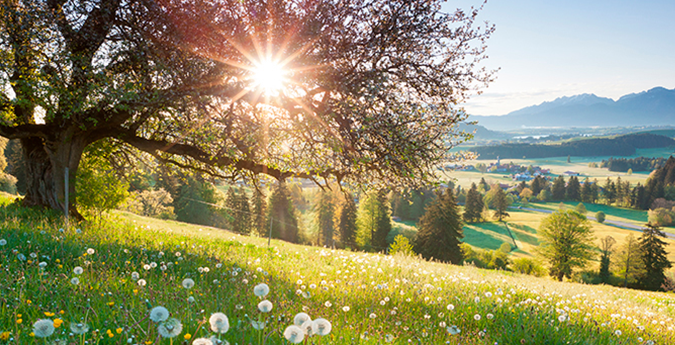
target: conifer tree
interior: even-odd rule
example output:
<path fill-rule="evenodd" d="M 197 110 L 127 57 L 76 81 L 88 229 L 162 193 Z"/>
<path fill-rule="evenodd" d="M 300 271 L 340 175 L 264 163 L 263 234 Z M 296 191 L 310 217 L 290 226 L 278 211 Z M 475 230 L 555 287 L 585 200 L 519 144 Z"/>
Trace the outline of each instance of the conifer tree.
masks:
<path fill-rule="evenodd" d="M 641 283 L 646 289 L 655 291 L 660 289 L 666 278 L 664 274 L 665 269 L 672 267 L 672 263 L 668 260 L 665 248 L 667 243 L 658 237 L 665 238 L 665 234 L 661 231 L 661 228 L 653 224 L 649 223 L 645 225 L 642 235 L 639 240 L 639 244 L 641 249 L 645 272 Z"/>
<path fill-rule="evenodd" d="M 239 211 L 235 213 L 236 224 L 237 223 L 238 232 L 244 234 L 250 234 L 251 230 L 251 207 L 249 199 L 244 188 L 240 188 L 240 189 L 236 199 L 237 203 L 237 211 Z"/>
<path fill-rule="evenodd" d="M 478 185 L 479 190 L 486 192 L 490 190 L 490 186 L 489 185 L 485 180 L 486 179 L 482 178 L 481 179 Z"/>
<path fill-rule="evenodd" d="M 552 196 L 552 200 L 563 200 L 565 197 L 565 181 L 563 176 L 559 175 L 554 181 L 551 189 Z"/>
<path fill-rule="evenodd" d="M 442 262 L 449 262 L 455 264 L 461 263 L 462 259 L 462 253 L 460 247 L 462 237 L 463 239 L 462 223 L 457 205 L 452 190 L 448 190 L 438 192 L 438 197 L 427 208 L 425 213 L 418 224 L 419 229 L 417 239 L 415 245 L 415 252 L 420 254 L 427 259 L 433 258 Z"/>
<path fill-rule="evenodd" d="M 640 244 L 631 233 L 627 236 L 623 245 L 616 254 L 612 264 L 614 273 L 623 279 L 624 287 L 627 287 L 629 283 L 632 284 L 636 283 L 640 277 L 644 275 L 644 264 Z"/>
<path fill-rule="evenodd" d="M 462 216 L 465 222 L 469 223 L 476 222 L 480 222 L 482 219 L 482 214 L 484 207 L 483 199 L 474 182 L 471 187 L 467 193 L 466 197 L 466 201 L 464 207 L 464 212 Z"/>
<path fill-rule="evenodd" d="M 569 180 L 566 188 L 565 195 L 566 199 L 572 201 L 580 201 L 581 197 L 580 192 L 580 184 L 577 177 L 575 176 L 571 176 Z"/>
<path fill-rule="evenodd" d="M 615 186 L 613 181 L 608 177 L 604 186 L 603 187 L 603 196 L 606 204 L 609 205 L 613 204 L 615 200 L 616 195 L 616 191 Z"/>
<path fill-rule="evenodd" d="M 591 183 L 587 177 L 581 187 L 581 201 L 585 203 L 592 203 L 592 190 Z"/>
<path fill-rule="evenodd" d="M 339 211 L 338 224 L 338 229 L 342 246 L 354 248 L 356 244 L 355 239 L 357 227 L 356 225 L 357 213 L 357 208 L 352 194 L 348 192 L 344 194 L 345 199 Z"/>
<path fill-rule="evenodd" d="M 333 237 L 335 230 L 335 204 L 333 195 L 330 191 L 322 190 L 317 197 L 317 202 L 315 205 L 315 210 L 316 223 L 318 227 L 317 245 L 333 246 L 334 242 Z"/>
<path fill-rule="evenodd" d="M 269 204 L 267 216 L 267 223 L 270 224 L 271 228 L 272 237 L 281 239 L 290 242 L 297 243 L 298 239 L 298 226 L 295 209 L 291 200 L 291 195 L 284 182 L 279 182 L 269 198 Z"/>
<path fill-rule="evenodd" d="M 508 199 L 506 194 L 501 187 L 497 186 L 495 189 L 495 192 L 492 201 L 493 206 L 495 210 L 493 217 L 501 222 L 504 217 L 508 217 L 510 215 L 505 211 L 508 209 L 509 203 Z"/>
<path fill-rule="evenodd" d="M 269 223 L 266 222 L 267 202 L 266 204 L 265 196 L 262 192 L 256 189 L 253 194 L 252 203 L 252 217 L 251 224 L 257 234 L 261 237 L 267 237 L 269 229 Z"/>
<path fill-rule="evenodd" d="M 362 249 L 369 250 L 383 251 L 387 249 L 386 237 L 391 229 L 391 215 L 386 193 L 382 191 L 367 193 L 365 200 L 362 200 L 359 206 L 357 217 L 357 242 Z"/>
<path fill-rule="evenodd" d="M 591 185 L 591 198 L 590 202 L 592 203 L 596 203 L 598 201 L 599 195 L 599 190 L 600 190 L 598 181 L 596 180 L 598 179 L 594 179 L 594 181 Z"/>
<path fill-rule="evenodd" d="M 547 187 L 547 181 L 541 176 L 536 176 L 533 181 L 532 179 L 531 186 L 530 190 L 531 189 L 534 196 L 538 196 L 540 192 Z"/>
<path fill-rule="evenodd" d="M 610 269 L 611 260 L 612 248 L 616 241 L 612 236 L 607 236 L 601 240 L 601 258 L 599 274 L 600 279 L 603 283 L 608 284 L 611 276 Z"/>

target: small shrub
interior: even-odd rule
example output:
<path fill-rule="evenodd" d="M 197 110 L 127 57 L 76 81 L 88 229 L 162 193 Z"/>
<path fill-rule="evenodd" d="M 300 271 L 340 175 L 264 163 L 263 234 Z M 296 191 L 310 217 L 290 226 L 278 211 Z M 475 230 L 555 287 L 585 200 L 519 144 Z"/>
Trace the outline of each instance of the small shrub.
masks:
<path fill-rule="evenodd" d="M 545 277 L 546 271 L 540 263 L 533 259 L 529 258 L 518 258 L 513 261 L 511 267 L 514 272 L 531 275 L 539 277 Z"/>
<path fill-rule="evenodd" d="M 598 223 L 604 223 L 606 216 L 604 212 L 600 211 L 596 213 L 595 217 Z"/>
<path fill-rule="evenodd" d="M 512 246 L 509 243 L 505 242 L 500 246 L 499 251 L 500 251 L 504 253 L 508 253 L 512 250 Z"/>
<path fill-rule="evenodd" d="M 389 250 L 389 255 L 393 255 L 414 256 L 415 254 L 408 238 L 402 235 L 397 235 L 394 240 L 394 242 L 390 245 Z"/>

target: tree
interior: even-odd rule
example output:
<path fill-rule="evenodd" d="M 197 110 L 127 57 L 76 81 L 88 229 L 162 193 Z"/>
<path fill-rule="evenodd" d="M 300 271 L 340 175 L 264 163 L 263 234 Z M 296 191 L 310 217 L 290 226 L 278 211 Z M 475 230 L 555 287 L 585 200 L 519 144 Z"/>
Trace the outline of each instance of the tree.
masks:
<path fill-rule="evenodd" d="M 438 191 L 438 197 L 427 208 L 425 213 L 418 224 L 418 236 L 415 245 L 415 251 L 427 259 L 433 258 L 442 262 L 449 262 L 453 264 L 460 264 L 462 261 L 462 252 L 460 248 L 460 239 L 463 239 L 462 223 L 458 208 L 453 194 L 451 190 Z"/>
<path fill-rule="evenodd" d="M 530 201 L 528 200 L 533 196 L 533 192 L 532 190 L 528 188 L 524 188 L 519 194 L 520 198 L 526 201 Z"/>
<path fill-rule="evenodd" d="M 389 250 L 389 255 L 393 255 L 414 256 L 415 254 L 413 247 L 410 243 L 408 238 L 404 236 L 399 234 L 394 238 L 394 242 L 390 245 Z"/>
<path fill-rule="evenodd" d="M 484 178 L 481 178 L 480 182 L 479 180 L 478 188 L 480 191 L 487 192 L 491 189 L 490 185 L 486 182 Z"/>
<path fill-rule="evenodd" d="M 191 223 L 212 226 L 226 227 L 227 223 L 224 216 L 227 212 L 218 208 L 217 205 L 222 201 L 212 184 L 196 176 L 185 178 L 184 184 L 181 187 L 173 203 L 177 220 Z"/>
<path fill-rule="evenodd" d="M 565 181 L 563 176 L 559 175 L 554 181 L 551 189 L 552 196 L 552 200 L 563 200 L 565 197 Z"/>
<path fill-rule="evenodd" d="M 610 268 L 611 260 L 612 248 L 616 241 L 612 236 L 607 236 L 601 240 L 601 248 L 600 246 L 601 254 L 601 259 L 599 273 L 600 278 L 603 283 L 608 284 L 611 276 Z"/>
<path fill-rule="evenodd" d="M 595 215 L 596 220 L 600 223 L 604 223 L 606 216 L 604 212 L 600 211 L 598 211 Z"/>
<path fill-rule="evenodd" d="M 334 240 L 333 238 L 335 230 L 335 202 L 333 198 L 333 194 L 327 190 L 323 190 L 319 192 L 317 203 L 315 205 L 315 220 L 318 227 L 317 245 L 332 246 L 334 245 Z"/>
<path fill-rule="evenodd" d="M 252 203 L 252 226 L 260 237 L 264 237 L 268 236 L 269 227 L 269 223 L 266 222 L 266 213 L 267 203 L 264 195 L 261 190 L 256 189 L 253 194 Z"/>
<path fill-rule="evenodd" d="M 240 188 L 236 196 L 235 201 L 236 212 L 234 214 L 234 218 L 236 226 L 236 232 L 248 235 L 251 231 L 251 206 L 248 197 L 244 188 Z"/>
<path fill-rule="evenodd" d="M 581 201 L 585 203 L 592 203 L 593 201 L 592 194 L 593 194 L 592 190 L 591 183 L 587 177 L 581 187 L 580 197 L 581 195 Z"/>
<path fill-rule="evenodd" d="M 567 184 L 566 190 L 565 193 L 565 197 L 567 200 L 576 201 L 581 201 L 580 186 L 577 176 L 571 176 Z"/>
<path fill-rule="evenodd" d="M 615 200 L 616 196 L 616 190 L 614 182 L 608 177 L 604 186 L 603 187 L 603 194 L 605 201 L 606 204 L 609 205 L 613 204 Z"/>
<path fill-rule="evenodd" d="M 298 224 L 295 209 L 291 200 L 290 193 L 284 182 L 279 182 L 274 189 L 270 196 L 267 217 L 267 223 L 270 224 L 272 237 L 297 244 L 298 238 Z"/>
<path fill-rule="evenodd" d="M 506 211 L 509 205 L 509 201 L 506 194 L 501 187 L 497 186 L 490 191 L 495 190 L 493 200 L 492 198 L 492 203 L 495 210 L 493 217 L 501 222 L 503 217 L 507 217 L 510 215 Z"/>
<path fill-rule="evenodd" d="M 389 205 L 386 193 L 382 190 L 368 193 L 365 199 L 359 205 L 357 220 L 357 241 L 360 247 L 367 250 L 374 249 L 377 251 L 384 251 L 387 247 L 386 237 L 391 230 L 391 218 Z"/>
<path fill-rule="evenodd" d="M 84 209 L 93 213 L 100 221 L 102 218 L 102 214 L 118 207 L 129 197 L 129 185 L 126 180 L 117 176 L 107 160 L 95 154 L 90 155 L 86 155 L 82 161 L 80 175 L 78 176 L 76 188 L 80 195 L 80 204 Z"/>
<path fill-rule="evenodd" d="M 586 213 L 588 212 L 584 204 L 583 203 L 579 203 L 575 208 L 575 211 L 582 215 L 582 216 L 586 217 Z"/>
<path fill-rule="evenodd" d="M 466 200 L 464 207 L 464 212 L 462 216 L 465 222 L 469 223 L 476 222 L 480 222 L 482 218 L 482 213 L 484 206 L 483 200 L 481 195 L 478 191 L 475 183 L 472 183 L 471 187 L 467 193 Z"/>
<path fill-rule="evenodd" d="M 575 268 L 584 267 L 588 261 L 593 257 L 593 237 L 590 222 L 583 216 L 576 211 L 566 210 L 558 210 L 542 220 L 538 233 L 540 238 L 540 246 L 536 251 L 548 262 L 549 268 L 549 274 L 557 280 L 562 281 L 563 277 L 570 278 Z"/>
<path fill-rule="evenodd" d="M 548 183 L 540 174 L 533 179 L 531 185 L 531 189 L 534 196 L 539 195 L 539 193 L 547 187 Z"/>
<path fill-rule="evenodd" d="M 348 192 L 344 194 L 344 200 L 339 212 L 338 223 L 338 229 L 342 246 L 346 247 L 348 246 L 354 248 L 356 244 L 355 239 L 357 228 L 356 224 L 357 216 L 357 209 L 352 195 Z"/>
<path fill-rule="evenodd" d="M 460 11 L 447 15 L 439 11 L 440 1 L 402 1 L 390 4 L 389 0 L 286 2 L 224 0 L 190 2 L 170 0 L 161 2 L 103 0 L 85 3 L 62 0 L 19 0 L 3 8 L 0 29 L 3 93 L 0 98 L 3 115 L 0 136 L 21 141 L 26 165 L 27 183 L 23 204 L 65 210 L 65 168 L 70 170 L 71 211 L 77 217 L 75 181 L 84 148 L 100 140 L 108 140 L 128 153 L 147 152 L 163 163 L 229 177 L 264 174 L 283 180 L 289 177 L 335 177 L 340 182 L 423 185 L 435 179 L 434 166 L 454 157 L 448 149 L 471 136 L 454 128 L 467 116 L 457 105 L 465 100 L 476 87 L 490 82 L 494 73 L 475 67 L 485 56 L 485 42 L 495 28 L 476 24 L 478 11 Z M 270 90 L 255 80 L 256 66 L 271 57 L 287 71 L 283 90 Z"/>
<path fill-rule="evenodd" d="M 544 202 L 551 200 L 552 196 L 551 192 L 547 189 L 545 189 L 541 191 L 537 197 L 537 200 Z"/>
<path fill-rule="evenodd" d="M 475 168 L 483 174 L 487 171 L 487 165 L 484 163 L 477 163 L 476 165 L 475 163 Z"/>
<path fill-rule="evenodd" d="M 666 238 L 666 236 L 657 225 L 649 223 L 646 224 L 642 235 L 639 239 L 639 244 L 641 251 L 645 270 L 644 277 L 640 282 L 646 289 L 655 291 L 660 289 L 666 280 L 664 273 L 666 269 L 672 267 L 672 265 L 668 258 L 665 250 L 666 242 L 658 237 Z"/>
<path fill-rule="evenodd" d="M 616 258 L 613 262 L 613 270 L 616 275 L 623 278 L 624 282 L 624 287 L 626 287 L 630 284 L 635 284 L 644 273 L 644 265 L 640 245 L 639 243 L 632 234 L 631 234 L 626 237 L 624 244 L 616 254 Z"/>

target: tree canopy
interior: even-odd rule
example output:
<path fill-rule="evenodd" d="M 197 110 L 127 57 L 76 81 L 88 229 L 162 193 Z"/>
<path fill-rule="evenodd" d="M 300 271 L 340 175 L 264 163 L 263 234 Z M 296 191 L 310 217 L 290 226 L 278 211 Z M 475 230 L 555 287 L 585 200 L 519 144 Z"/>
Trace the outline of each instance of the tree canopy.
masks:
<path fill-rule="evenodd" d="M 569 210 L 558 210 L 542 220 L 538 233 L 540 237 L 540 246 L 537 250 L 540 255 L 545 258 L 549 265 L 549 274 L 557 280 L 562 281 L 563 277 L 571 278 L 574 269 L 578 267 L 584 267 L 587 261 L 594 256 L 593 236 L 590 223 L 586 217 L 575 211 Z"/>
<path fill-rule="evenodd" d="M 335 178 L 340 182 L 397 183 L 420 186 L 432 179 L 436 164 L 452 159 L 448 149 L 470 136 L 455 127 L 466 115 L 459 106 L 477 87 L 491 81 L 493 73 L 477 67 L 485 55 L 486 41 L 495 27 L 477 24 L 478 10 L 442 13 L 439 1 L 378 0 L 260 1 L 225 0 L 188 2 L 172 0 L 118 1 L 19 0 L 5 3 L 0 18 L 0 79 L 6 91 L 0 95 L 0 136 L 22 140 L 27 174 L 25 204 L 65 209 L 65 168 L 74 180 L 85 147 L 99 140 L 111 140 L 114 148 L 111 157 L 143 151 L 163 163 L 229 177 L 265 174 L 282 180 L 288 177 Z M 271 66 L 282 76 L 279 90 L 265 89 L 254 77 Z M 70 183 L 70 195 L 75 195 L 74 183 Z"/>

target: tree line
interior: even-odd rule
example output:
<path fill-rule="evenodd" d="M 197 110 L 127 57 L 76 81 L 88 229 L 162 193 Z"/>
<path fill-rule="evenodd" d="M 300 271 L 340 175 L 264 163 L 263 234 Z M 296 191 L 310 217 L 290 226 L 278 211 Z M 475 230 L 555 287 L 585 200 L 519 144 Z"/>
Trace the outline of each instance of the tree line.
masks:
<path fill-rule="evenodd" d="M 609 171 L 618 172 L 625 172 L 652 171 L 665 165 L 666 159 L 662 157 L 658 157 L 654 158 L 650 157 L 637 157 L 635 158 L 610 158 L 607 160 L 602 160 L 599 166 L 601 168 L 608 168 Z"/>
<path fill-rule="evenodd" d="M 501 159 L 518 158 L 540 158 L 574 156 L 630 156 L 635 154 L 637 148 L 650 148 L 667 147 L 675 145 L 675 140 L 665 136 L 647 133 L 638 133 L 619 136 L 614 138 L 597 138 L 583 139 L 564 142 L 558 145 L 534 144 L 518 144 L 508 143 L 492 146 L 483 146 L 474 148 L 469 150 L 478 154 L 483 159 L 495 159 L 499 156 Z"/>

